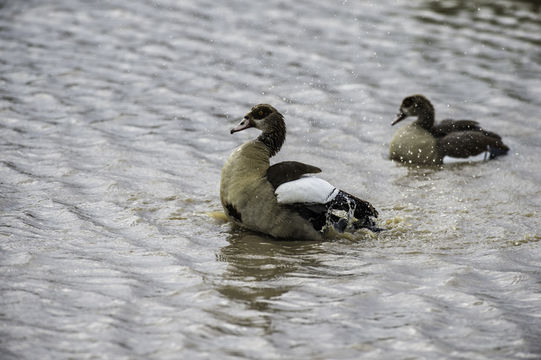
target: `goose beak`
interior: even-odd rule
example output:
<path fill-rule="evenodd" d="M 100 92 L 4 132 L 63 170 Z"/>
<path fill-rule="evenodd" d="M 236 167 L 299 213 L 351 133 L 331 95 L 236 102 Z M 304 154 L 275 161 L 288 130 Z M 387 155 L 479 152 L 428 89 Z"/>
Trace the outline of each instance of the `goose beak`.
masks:
<path fill-rule="evenodd" d="M 232 129 L 231 129 L 230 133 L 233 134 L 233 133 L 241 131 L 251 127 L 253 127 L 253 126 L 249 120 L 248 118 L 244 118 L 237 126 Z"/>
<path fill-rule="evenodd" d="M 397 115 L 396 119 L 392 122 L 391 126 L 393 126 L 399 122 L 407 117 L 408 117 L 408 115 L 402 112 L 399 112 Z"/>

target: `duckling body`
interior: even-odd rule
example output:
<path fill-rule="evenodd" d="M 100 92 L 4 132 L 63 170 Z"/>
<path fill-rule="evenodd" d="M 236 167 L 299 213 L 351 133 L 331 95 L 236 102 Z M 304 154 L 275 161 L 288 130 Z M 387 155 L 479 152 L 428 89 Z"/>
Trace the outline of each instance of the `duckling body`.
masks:
<path fill-rule="evenodd" d="M 242 131 L 247 128 L 255 127 L 263 131 L 259 137 L 242 145 L 235 149 L 224 164 L 221 175 L 220 196 L 225 213 L 229 220 L 243 227 L 279 238 L 291 239 L 322 240 L 331 226 L 340 231 L 351 231 L 363 227 L 378 231 L 372 219 L 377 216 L 377 212 L 369 203 L 337 189 L 324 180 L 308 175 L 322 171 L 317 167 L 293 161 L 282 162 L 270 166 L 270 158 L 279 151 L 285 139 L 285 124 L 281 115 L 271 105 L 261 104 L 256 106 L 247 114 L 242 122 L 230 132 Z"/>
<path fill-rule="evenodd" d="M 391 141 L 390 148 L 390 158 L 393 160 L 409 163 L 421 164 L 428 165 L 441 163 L 442 159 L 437 150 L 437 139 L 428 131 L 414 122 L 397 130 Z"/>
<path fill-rule="evenodd" d="M 503 142 L 499 135 L 481 128 L 478 122 L 470 120 L 444 120 L 436 124 L 434 120 L 434 108 L 427 98 L 421 95 L 415 95 L 404 98 L 397 119 L 391 124 L 394 125 L 409 116 L 416 116 L 418 120 L 398 130 L 393 137 L 390 146 L 390 159 L 412 164 L 431 165 L 438 165 L 449 159 L 457 159 L 466 160 L 474 156 L 485 154 L 481 158 L 492 159 L 507 153 L 509 149 Z"/>

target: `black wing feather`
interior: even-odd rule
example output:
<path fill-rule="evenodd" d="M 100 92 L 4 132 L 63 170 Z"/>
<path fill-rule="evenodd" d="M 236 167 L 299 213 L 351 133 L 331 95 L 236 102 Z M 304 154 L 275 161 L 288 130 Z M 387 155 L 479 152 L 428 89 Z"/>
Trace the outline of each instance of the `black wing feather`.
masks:
<path fill-rule="evenodd" d="M 482 129 L 477 121 L 469 120 L 456 120 L 446 119 L 434 125 L 430 131 L 437 139 L 437 143 L 440 153 L 453 157 L 460 158 L 466 158 L 470 156 L 479 154 L 485 151 L 489 151 L 489 155 L 491 159 L 501 155 L 505 155 L 509 149 L 503 142 L 499 134 Z"/>
<path fill-rule="evenodd" d="M 296 180 L 302 177 L 302 175 L 310 173 L 317 173 L 321 172 L 321 169 L 317 167 L 299 162 L 293 161 L 285 161 L 273 165 L 268 168 L 266 175 L 267 178 L 274 188 L 275 189 L 282 184 L 287 182 Z"/>
<path fill-rule="evenodd" d="M 442 137 L 453 132 L 468 131 L 483 131 L 478 122 L 471 120 L 457 120 L 445 119 L 434 125 L 430 130 L 434 137 Z"/>
<path fill-rule="evenodd" d="M 457 158 L 466 158 L 470 156 L 479 154 L 485 151 L 489 151 L 491 158 L 507 153 L 509 149 L 502 141 L 498 135 L 493 133 L 481 131 L 462 131 L 451 133 L 443 137 L 437 139 L 437 143 L 440 153 Z"/>
<path fill-rule="evenodd" d="M 325 204 L 303 203 L 290 204 L 286 205 L 311 223 L 314 228 L 318 231 L 322 231 L 323 227 L 328 224 L 332 224 L 339 232 L 345 231 L 350 219 L 347 217 L 341 217 L 334 214 L 334 210 L 342 210 L 347 213 L 351 213 L 355 219 L 353 226 L 355 229 L 362 228 L 366 228 L 376 232 L 381 230 L 376 227 L 373 218 L 378 218 L 378 212 L 369 202 L 362 200 L 350 194 L 340 190 L 334 199 Z"/>
<path fill-rule="evenodd" d="M 297 213 L 310 222 L 317 231 L 321 231 L 326 224 L 330 223 L 340 232 L 344 231 L 348 223 L 348 219 L 334 215 L 333 210 L 342 210 L 347 213 L 351 213 L 356 220 L 353 226 L 356 228 L 367 228 L 373 231 L 381 231 L 375 225 L 373 218 L 377 217 L 378 213 L 374 207 L 368 202 L 340 190 L 334 199 L 325 204 L 311 203 L 303 203 L 287 204 L 286 206 Z M 294 161 L 286 161 L 275 164 L 269 167 L 266 174 L 267 179 L 275 189 L 282 184 L 287 182 L 296 180 L 309 173 L 318 173 L 322 170 L 314 166 Z"/>

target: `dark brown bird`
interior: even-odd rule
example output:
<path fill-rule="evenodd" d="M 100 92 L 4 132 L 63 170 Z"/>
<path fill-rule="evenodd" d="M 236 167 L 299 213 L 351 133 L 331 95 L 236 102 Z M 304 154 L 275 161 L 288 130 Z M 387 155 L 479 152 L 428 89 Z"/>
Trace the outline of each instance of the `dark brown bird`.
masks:
<path fill-rule="evenodd" d="M 481 128 L 478 122 L 471 120 L 453 120 L 447 119 L 435 124 L 435 113 L 434 108 L 428 99 L 422 95 L 413 95 L 407 97 L 403 100 L 398 114 L 392 125 L 396 124 L 409 116 L 417 117 L 416 121 L 398 130 L 395 134 L 390 145 L 390 159 L 415 164 L 442 164 L 447 157 L 451 158 L 465 159 L 482 154 L 484 159 L 492 159 L 508 153 L 509 149 L 503 142 L 499 135 Z"/>

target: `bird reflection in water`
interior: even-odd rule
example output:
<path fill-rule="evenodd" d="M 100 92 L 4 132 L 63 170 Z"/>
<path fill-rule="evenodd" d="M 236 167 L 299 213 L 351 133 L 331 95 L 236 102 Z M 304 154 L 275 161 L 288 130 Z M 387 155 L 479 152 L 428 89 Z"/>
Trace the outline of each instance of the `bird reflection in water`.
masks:
<path fill-rule="evenodd" d="M 279 297 L 299 285 L 298 280 L 300 276 L 305 277 L 308 270 L 320 266 L 317 255 L 324 251 L 321 246 L 322 242 L 308 241 L 294 241 L 278 240 L 266 236 L 243 230 L 239 230 L 232 233 L 227 240 L 229 244 L 221 249 L 217 255 L 218 261 L 228 262 L 228 266 L 223 276 L 223 283 L 218 287 L 218 291 L 230 299 L 248 303 L 252 309 L 263 310 L 268 308 L 270 300 Z"/>

